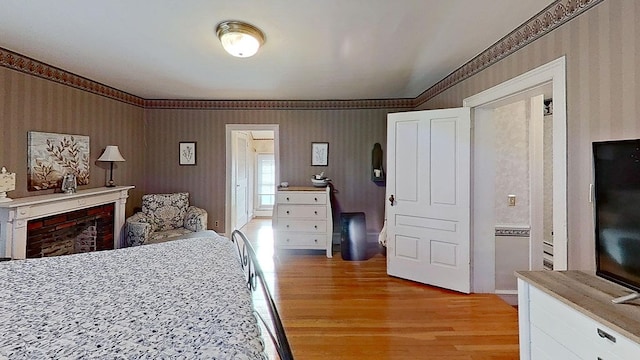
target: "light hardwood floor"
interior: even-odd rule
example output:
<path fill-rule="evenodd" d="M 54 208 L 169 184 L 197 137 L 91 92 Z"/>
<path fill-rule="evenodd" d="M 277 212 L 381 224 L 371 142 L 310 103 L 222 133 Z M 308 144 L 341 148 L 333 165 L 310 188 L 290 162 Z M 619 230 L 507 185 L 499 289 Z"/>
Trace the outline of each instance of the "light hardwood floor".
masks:
<path fill-rule="evenodd" d="M 481 294 L 466 295 L 390 277 L 386 273 L 386 258 L 381 254 L 365 261 L 343 261 L 338 250 L 332 259 L 325 258 L 324 252 L 302 253 L 274 253 L 271 219 L 255 219 L 242 229 L 254 245 L 274 297 L 289 339 L 295 358 L 304 360 L 323 359 L 442 359 L 460 360 L 518 359 L 518 342 L 517 311 L 495 295 Z"/>

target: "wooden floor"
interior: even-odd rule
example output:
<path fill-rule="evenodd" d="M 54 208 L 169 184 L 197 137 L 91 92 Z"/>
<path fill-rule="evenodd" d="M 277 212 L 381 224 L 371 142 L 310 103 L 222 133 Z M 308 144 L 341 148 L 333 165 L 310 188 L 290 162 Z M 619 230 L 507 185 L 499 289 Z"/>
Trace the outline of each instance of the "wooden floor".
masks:
<path fill-rule="evenodd" d="M 366 261 L 343 261 L 338 250 L 330 260 L 321 252 L 305 253 L 274 253 L 271 219 L 255 219 L 241 230 L 251 239 L 269 283 L 296 359 L 448 359 L 452 360 L 487 359 L 518 359 L 518 342 L 517 311 L 495 295 L 479 294 L 466 295 L 390 277 L 386 273 L 386 259 L 381 253 Z"/>

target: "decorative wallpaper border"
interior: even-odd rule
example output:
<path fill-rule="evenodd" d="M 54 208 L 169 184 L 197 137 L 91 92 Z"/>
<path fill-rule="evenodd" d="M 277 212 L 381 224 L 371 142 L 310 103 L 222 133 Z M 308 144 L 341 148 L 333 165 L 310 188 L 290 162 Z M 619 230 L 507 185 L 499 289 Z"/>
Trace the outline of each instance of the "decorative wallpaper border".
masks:
<path fill-rule="evenodd" d="M 0 47 L 0 66 L 16 70 L 28 74 L 96 94 L 137 106 L 143 106 L 145 100 L 136 96 L 69 72 L 19 54 Z"/>
<path fill-rule="evenodd" d="M 311 100 L 305 101 L 287 100 L 165 100 L 145 99 L 49 65 L 0 47 L 0 66 L 15 70 L 140 107 L 152 109 L 330 109 L 415 108 L 460 82 L 478 73 L 588 10 L 605 0 L 557 0 L 539 13 L 471 60 L 447 76 L 415 98 L 395 99 L 349 100 Z"/>
<path fill-rule="evenodd" d="M 150 109 L 215 109 L 219 110 L 224 109 L 365 109 L 388 108 L 415 108 L 414 103 L 415 99 L 390 99 L 368 100 L 168 100 L 158 100 L 148 99 L 144 101 L 144 107 Z"/>
<path fill-rule="evenodd" d="M 495 236 L 499 236 L 522 237 L 530 237 L 530 228 L 521 226 L 517 227 L 511 227 L 503 226 L 497 227 L 496 225 L 495 232 Z"/>
<path fill-rule="evenodd" d="M 419 106 L 451 87 L 487 68 L 529 44 L 590 9 L 605 0 L 558 0 L 530 19 L 484 51 L 415 98 L 415 107 Z"/>

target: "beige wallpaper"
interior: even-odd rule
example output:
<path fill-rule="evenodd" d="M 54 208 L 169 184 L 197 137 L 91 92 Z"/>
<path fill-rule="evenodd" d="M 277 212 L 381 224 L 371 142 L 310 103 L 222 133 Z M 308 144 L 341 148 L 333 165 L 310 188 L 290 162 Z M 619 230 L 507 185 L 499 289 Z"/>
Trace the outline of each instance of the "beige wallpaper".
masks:
<path fill-rule="evenodd" d="M 386 114 L 394 110 L 378 109 L 306 110 L 207 110 L 177 109 L 150 109 L 146 111 L 147 136 L 147 158 L 145 170 L 147 192 L 190 191 L 193 204 L 209 210 L 210 227 L 218 231 L 224 231 L 225 163 L 225 124 L 279 124 L 280 144 L 280 181 L 287 181 L 291 186 L 310 185 L 311 175 L 322 171 L 333 180 L 334 190 L 333 202 L 335 219 L 343 212 L 365 211 L 368 230 L 378 232 L 383 226 L 385 188 L 370 181 L 371 152 L 374 144 L 380 141 L 385 151 L 386 137 Z M 179 141 L 197 141 L 197 166 L 178 166 L 177 149 Z M 327 167 L 314 167 L 310 166 L 311 154 L 311 142 L 329 142 L 329 163 Z M 221 227 L 212 227 L 217 219 Z"/>
<path fill-rule="evenodd" d="M 589 187 L 592 177 L 591 141 L 640 137 L 640 117 L 638 113 L 640 100 L 640 2 L 633 0 L 608 0 L 597 5 L 590 10 L 487 69 L 452 87 L 422 105 L 421 109 L 453 107 L 461 106 L 463 99 L 541 65 L 565 55 L 567 60 L 568 174 L 568 219 L 569 269 L 595 269 L 593 211 L 588 199 Z"/>
<path fill-rule="evenodd" d="M 0 165 L 17 174 L 16 190 L 9 193 L 9 197 L 22 197 L 52 193 L 54 190 L 35 191 L 27 192 L 27 131 L 37 131 L 86 135 L 90 137 L 90 184 L 80 188 L 87 188 L 104 186 L 107 179 L 108 163 L 95 162 L 107 145 L 118 145 L 126 162 L 114 165 L 114 179 L 119 185 L 132 184 L 138 187 L 129 193 L 133 201 L 128 202 L 127 213 L 132 213 L 134 204 L 140 201 L 142 191 L 144 152 L 142 147 L 144 135 L 143 109 L 114 100 L 9 69 L 0 67 L 0 155 Z"/>
<path fill-rule="evenodd" d="M 529 121 L 525 101 L 520 101 L 500 107 L 494 110 L 495 146 L 495 171 L 497 175 L 495 179 L 495 198 L 496 224 L 502 226 L 510 225 L 525 226 L 530 225 L 529 148 Z M 516 195 L 516 206 L 508 206 L 508 195 Z"/>

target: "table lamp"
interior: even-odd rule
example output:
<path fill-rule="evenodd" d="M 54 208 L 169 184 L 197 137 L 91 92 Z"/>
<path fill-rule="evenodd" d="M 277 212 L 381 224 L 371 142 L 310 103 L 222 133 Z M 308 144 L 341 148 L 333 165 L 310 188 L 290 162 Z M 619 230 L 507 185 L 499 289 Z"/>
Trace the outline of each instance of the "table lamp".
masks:
<path fill-rule="evenodd" d="M 110 162 L 110 178 L 106 185 L 108 187 L 114 187 L 115 185 L 113 179 L 113 162 L 124 162 L 125 160 L 120 153 L 118 147 L 119 146 L 109 145 L 105 149 L 103 153 L 97 160 L 104 162 Z"/>
<path fill-rule="evenodd" d="M 16 177 L 16 173 L 9 173 L 4 166 L 0 171 L 0 203 L 5 202 L 9 202 L 13 200 L 7 197 L 6 192 L 15 190 Z"/>

